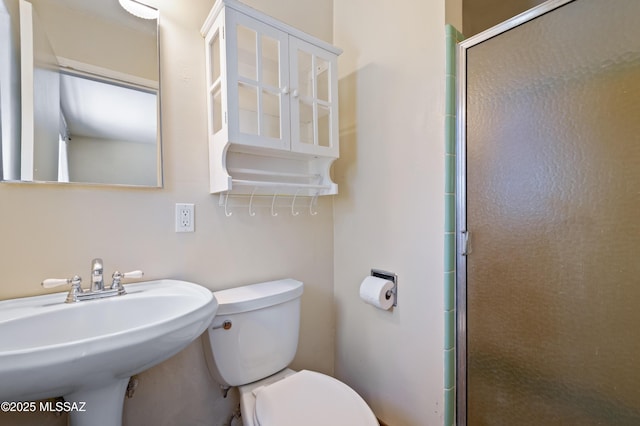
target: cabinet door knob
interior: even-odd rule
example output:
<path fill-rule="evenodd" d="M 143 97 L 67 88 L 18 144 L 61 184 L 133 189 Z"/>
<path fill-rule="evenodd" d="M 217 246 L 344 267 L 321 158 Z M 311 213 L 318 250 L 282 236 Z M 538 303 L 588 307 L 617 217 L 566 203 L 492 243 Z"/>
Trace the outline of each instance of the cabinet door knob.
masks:
<path fill-rule="evenodd" d="M 282 90 L 282 94 L 286 94 L 285 95 L 289 94 L 289 88 L 288 86 L 284 86 Z"/>
<path fill-rule="evenodd" d="M 292 96 L 295 98 L 297 98 L 299 95 L 298 89 L 294 89 L 292 93 Z"/>

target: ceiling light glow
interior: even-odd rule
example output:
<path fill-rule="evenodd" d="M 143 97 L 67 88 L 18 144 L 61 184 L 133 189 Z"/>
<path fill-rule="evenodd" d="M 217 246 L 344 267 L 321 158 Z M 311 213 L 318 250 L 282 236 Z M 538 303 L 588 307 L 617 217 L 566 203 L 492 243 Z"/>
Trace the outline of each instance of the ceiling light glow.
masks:
<path fill-rule="evenodd" d="M 134 0 L 119 0 L 120 5 L 128 12 L 135 16 L 139 18 L 146 19 L 158 19 L 158 10 L 140 1 Z"/>

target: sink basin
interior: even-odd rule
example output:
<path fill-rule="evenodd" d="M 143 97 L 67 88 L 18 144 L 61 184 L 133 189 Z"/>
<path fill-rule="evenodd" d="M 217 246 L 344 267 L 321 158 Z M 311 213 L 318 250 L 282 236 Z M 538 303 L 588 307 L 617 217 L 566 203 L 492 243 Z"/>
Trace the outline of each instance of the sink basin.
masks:
<path fill-rule="evenodd" d="M 66 292 L 10 300 L 0 301 L 0 401 L 30 401 L 61 396 L 77 411 L 70 411 L 71 425 L 121 425 L 123 397 L 130 377 L 167 359 L 184 348 L 204 332 L 213 319 L 218 305 L 210 290 L 196 284 L 174 280 L 159 280 L 125 285 L 126 295 L 69 304 L 65 304 Z"/>

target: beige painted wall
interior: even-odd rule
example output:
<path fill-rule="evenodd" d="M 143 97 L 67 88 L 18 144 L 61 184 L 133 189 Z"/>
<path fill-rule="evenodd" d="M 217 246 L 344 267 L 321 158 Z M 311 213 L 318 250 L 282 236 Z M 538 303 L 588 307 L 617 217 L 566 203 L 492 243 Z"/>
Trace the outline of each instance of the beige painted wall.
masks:
<path fill-rule="evenodd" d="M 463 0 L 463 28 L 458 27 L 467 38 L 472 36 L 519 14 L 544 2 L 546 0 Z"/>
<path fill-rule="evenodd" d="M 445 1 L 400 0 L 395 2 L 371 2 L 366 0 L 334 1 L 334 43 L 345 50 L 339 61 L 340 81 L 341 156 L 333 170 L 342 192 L 334 199 L 334 251 L 336 322 L 337 326 L 335 367 L 337 377 L 352 386 L 367 400 L 381 420 L 392 426 L 443 424 L 443 295 L 444 163 Z M 359 284 L 373 267 L 396 272 L 399 278 L 399 305 L 390 312 L 376 309 L 359 300 Z"/>
<path fill-rule="evenodd" d="M 77 273 L 87 279 L 91 257 L 102 256 L 109 274 L 116 268 L 122 270 L 143 269 L 148 279 L 177 278 L 193 281 L 214 290 L 283 277 L 293 277 L 306 283 L 302 304 L 301 342 L 292 368 L 310 368 L 331 374 L 334 369 L 333 268 L 333 214 L 331 198 L 320 199 L 317 216 L 311 216 L 302 209 L 299 216 L 293 217 L 284 211 L 275 218 L 266 209 L 251 218 L 246 209 L 239 209 L 229 218 L 218 204 L 218 197 L 208 194 L 207 138 L 204 51 L 200 28 L 212 4 L 213 0 L 192 0 L 188 2 L 162 0 L 160 6 L 162 17 L 162 52 L 161 59 L 164 174 L 165 187 L 161 189 L 131 189 L 108 187 L 50 184 L 0 184 L 0 272 L 0 300 L 44 293 L 39 283 L 47 277 L 67 277 Z M 220 425 L 227 421 L 231 404 L 221 398 L 219 391 L 206 370 L 200 340 L 170 360 L 140 375 L 139 389 L 133 399 L 125 401 L 125 425 Z M 297 16 L 294 25 L 329 40 L 332 34 L 331 1 L 305 0 L 296 3 Z M 174 233 L 174 205 L 177 201 L 195 203 L 196 233 Z M 0 412 L 0 424 L 64 424 L 64 417 L 49 415 L 36 419 L 23 415 L 11 417 Z M 253 1 L 282 18 L 290 18 L 288 1 Z"/>
<path fill-rule="evenodd" d="M 445 23 L 454 26 L 457 30 L 461 31 L 463 27 L 463 0 L 445 0 Z"/>

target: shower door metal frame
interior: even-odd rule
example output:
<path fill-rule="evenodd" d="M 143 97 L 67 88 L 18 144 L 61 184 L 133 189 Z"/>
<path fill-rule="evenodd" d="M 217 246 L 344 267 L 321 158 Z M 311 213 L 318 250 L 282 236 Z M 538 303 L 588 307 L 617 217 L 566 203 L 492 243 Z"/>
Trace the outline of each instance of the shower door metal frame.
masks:
<path fill-rule="evenodd" d="M 467 274 L 466 256 L 472 252 L 472 230 L 467 229 L 466 190 L 466 86 L 467 71 L 466 50 L 488 40 L 573 2 L 579 0 L 549 0 L 544 3 L 463 41 L 457 47 L 456 114 L 456 256 L 456 426 L 467 426 L 467 302 L 466 298 Z"/>

